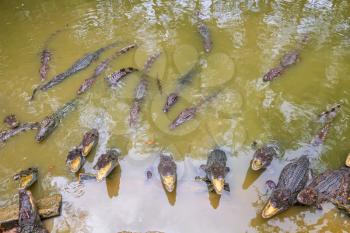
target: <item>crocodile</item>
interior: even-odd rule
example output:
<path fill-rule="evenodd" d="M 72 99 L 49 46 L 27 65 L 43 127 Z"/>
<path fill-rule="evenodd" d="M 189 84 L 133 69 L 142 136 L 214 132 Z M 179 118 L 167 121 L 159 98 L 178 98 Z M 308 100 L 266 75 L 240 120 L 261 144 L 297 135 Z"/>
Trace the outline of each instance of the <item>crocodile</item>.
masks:
<path fill-rule="evenodd" d="M 52 56 L 52 52 L 48 49 L 48 45 L 51 40 L 58 34 L 63 30 L 57 30 L 57 31 L 51 34 L 48 38 L 44 44 L 43 49 L 40 54 L 40 65 L 39 72 L 41 81 L 45 80 L 47 79 L 47 75 L 50 68 L 49 65 L 49 61 L 51 60 Z"/>
<path fill-rule="evenodd" d="M 198 73 L 198 69 L 197 64 L 192 68 L 179 79 L 176 88 L 177 89 L 168 95 L 165 103 L 163 108 L 163 112 L 167 113 L 170 109 L 171 107 L 175 105 L 179 98 L 179 93 L 183 88 L 191 83 L 194 76 Z"/>
<path fill-rule="evenodd" d="M 130 110 L 129 117 L 129 125 L 132 127 L 136 125 L 139 117 L 139 112 L 140 114 L 142 103 L 147 93 L 148 79 L 148 74 L 152 66 L 161 53 L 160 52 L 156 52 L 156 53 L 150 56 L 145 63 L 142 71 L 141 72 L 142 74 L 139 82 L 135 90 L 135 96 Z"/>
<path fill-rule="evenodd" d="M 92 129 L 84 134 L 83 138 L 79 146 L 74 148 L 68 153 L 66 161 L 66 165 L 71 172 L 74 173 L 78 172 L 85 162 L 86 158 L 89 154 L 95 147 L 97 144 L 99 138 L 99 134 L 97 130 L 98 129 Z"/>
<path fill-rule="evenodd" d="M 295 64 L 300 60 L 300 51 L 302 48 L 306 43 L 309 38 L 308 35 L 304 35 L 302 39 L 301 38 L 301 43 L 298 43 L 297 49 L 294 49 L 286 53 L 281 59 L 279 64 L 275 67 L 269 70 L 263 77 L 263 81 L 266 82 L 275 80 L 278 77 L 284 73 L 286 69 Z"/>
<path fill-rule="evenodd" d="M 109 86 L 113 87 L 117 86 L 118 83 L 124 78 L 128 75 L 134 72 L 138 71 L 138 69 L 136 68 L 130 67 L 126 67 L 128 68 L 123 68 L 111 74 L 105 78 L 106 81 Z"/>
<path fill-rule="evenodd" d="M 119 165 L 119 161 L 118 160 L 120 156 L 120 152 L 116 149 L 111 149 L 106 151 L 106 153 L 101 155 L 98 159 L 97 163 L 93 167 L 96 171 L 97 169 L 96 180 L 100 182 L 101 181 L 105 178 L 112 172 L 115 167 Z"/>
<path fill-rule="evenodd" d="M 219 149 L 215 149 L 210 152 L 210 153 L 207 160 L 207 163 L 200 166 L 200 167 L 206 174 L 207 175 L 203 178 L 204 177 L 198 177 L 198 175 L 195 179 L 197 180 L 206 182 L 208 186 L 209 191 L 215 191 L 216 194 L 221 195 L 223 190 L 230 191 L 229 184 L 225 182 L 225 177 L 230 170 L 229 167 L 226 167 L 227 159 L 226 153 L 223 150 Z"/>
<path fill-rule="evenodd" d="M 177 178 L 177 169 L 176 164 L 174 161 L 173 157 L 170 155 L 161 154 L 160 157 L 160 161 L 158 167 L 158 171 L 163 185 L 167 192 L 173 192 L 176 186 Z"/>
<path fill-rule="evenodd" d="M 79 146 L 82 150 L 82 156 L 86 157 L 96 146 L 98 142 L 99 138 L 99 134 L 97 129 L 91 129 L 91 130 L 85 133 L 81 142 Z"/>
<path fill-rule="evenodd" d="M 38 178 L 38 168 L 34 167 L 30 167 L 30 168 L 23 170 L 13 176 L 13 179 L 17 181 L 19 181 L 19 189 L 25 189 L 29 188 L 32 184 L 36 182 Z"/>
<path fill-rule="evenodd" d="M 350 167 L 350 153 L 349 153 L 346 159 L 346 163 L 345 161 L 346 166 Z"/>
<path fill-rule="evenodd" d="M 170 130 L 173 130 L 179 126 L 192 119 L 195 117 L 198 110 L 203 104 L 209 101 L 217 96 L 219 92 L 214 92 L 214 94 L 212 94 L 204 98 L 198 103 L 195 105 L 191 107 L 187 108 L 181 112 L 179 114 L 173 121 L 169 126 Z"/>
<path fill-rule="evenodd" d="M 273 187 L 273 191 L 264 208 L 262 212 L 262 218 L 270 218 L 286 210 L 290 207 L 297 203 L 297 196 L 300 191 L 306 186 L 308 179 L 310 169 L 309 168 L 310 164 L 309 160 L 305 154 L 296 161 L 287 164 L 281 171 L 277 185 L 272 181 L 268 181 Z"/>
<path fill-rule="evenodd" d="M 330 201 L 333 199 L 341 200 L 341 203 L 347 203 L 349 197 L 350 187 L 350 168 L 341 168 L 336 170 L 330 170 L 323 173 L 314 178 L 310 184 L 300 191 L 297 197 L 298 202 L 302 204 L 311 206 L 315 206 L 319 209 L 322 209 L 321 204 L 326 201 Z"/>
<path fill-rule="evenodd" d="M 86 160 L 84 156 L 82 156 L 82 149 L 80 148 L 74 148 L 68 153 L 66 161 L 66 165 L 70 172 L 74 173 L 78 172 L 85 162 L 85 160 Z"/>
<path fill-rule="evenodd" d="M 30 191 L 24 189 L 20 189 L 19 192 L 19 216 L 18 220 L 19 230 L 20 233 L 49 233 L 49 231 L 45 229 L 44 225 L 42 223 L 37 209 L 34 203 L 34 200 L 32 195 Z"/>
<path fill-rule="evenodd" d="M 258 171 L 265 168 L 269 166 L 273 158 L 278 156 L 277 155 L 279 154 L 279 147 L 277 144 L 273 143 L 268 143 L 263 145 L 254 152 L 253 158 L 251 162 L 251 169 L 255 171 Z"/>
<path fill-rule="evenodd" d="M 99 75 L 108 67 L 111 62 L 123 54 L 127 53 L 130 50 L 138 46 L 135 44 L 131 44 L 119 50 L 114 54 L 110 57 L 101 62 L 96 68 L 90 78 L 84 80 L 77 92 L 78 95 L 80 95 L 84 93 L 89 89 L 90 89 L 95 82 Z"/>
<path fill-rule="evenodd" d="M 56 128 L 59 124 L 62 118 L 63 119 L 66 115 L 66 114 L 73 110 L 77 104 L 78 99 L 73 99 L 65 104 L 52 114 L 46 117 L 37 124 L 39 124 L 38 128 L 39 128 L 35 138 L 36 142 L 40 142 L 47 138 Z"/>
<path fill-rule="evenodd" d="M 19 122 L 14 114 L 10 114 L 12 115 L 9 115 L 5 117 L 3 122 L 8 125 L 9 128 L 13 129 L 19 126 Z"/>
<path fill-rule="evenodd" d="M 39 90 L 42 91 L 46 91 L 59 84 L 72 75 L 86 68 L 94 61 L 98 59 L 101 53 L 112 47 L 115 47 L 117 43 L 113 43 L 105 47 L 99 49 L 93 52 L 91 52 L 87 54 L 83 57 L 78 60 L 68 69 L 64 72 L 59 74 L 54 77 L 49 81 L 41 85 L 40 85 L 34 89 L 31 97 L 30 100 L 33 100 L 37 91 Z"/>
<path fill-rule="evenodd" d="M 197 28 L 199 33 L 201 37 L 203 42 L 203 46 L 206 53 L 209 53 L 212 49 L 213 42 L 212 41 L 210 32 L 208 27 L 203 21 L 199 21 Z"/>
<path fill-rule="evenodd" d="M 4 143 L 5 142 L 10 138 L 22 132 L 28 131 L 29 130 L 38 129 L 39 125 L 40 124 L 36 122 L 32 123 L 28 122 L 30 123 L 20 123 L 19 126 L 13 129 L 9 129 L 1 131 L 0 132 L 0 143 Z"/>

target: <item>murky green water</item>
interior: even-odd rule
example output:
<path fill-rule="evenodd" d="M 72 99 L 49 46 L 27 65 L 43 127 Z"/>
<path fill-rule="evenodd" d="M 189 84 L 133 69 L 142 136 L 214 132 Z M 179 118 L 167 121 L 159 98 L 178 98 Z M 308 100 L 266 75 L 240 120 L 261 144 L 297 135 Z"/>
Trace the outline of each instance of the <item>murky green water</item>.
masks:
<path fill-rule="evenodd" d="M 52 232 L 117 232 L 123 230 L 139 231 L 188 232 L 350 232 L 350 219 L 329 204 L 324 205 L 323 211 L 304 207 L 295 207 L 268 221 L 261 218 L 260 213 L 266 199 L 265 180 L 276 180 L 286 161 L 297 157 L 309 150 L 307 145 L 320 128 L 317 115 L 336 102 L 344 102 L 342 110 L 334 123 L 324 146 L 313 152 L 313 166 L 318 171 L 342 166 L 350 147 L 348 126 L 350 74 L 350 4 L 348 0 L 338 1 L 200 1 L 137 1 L 133 3 L 121 1 L 31 1 L 1 0 L 0 8 L 0 119 L 13 112 L 22 121 L 38 121 L 75 96 L 82 81 L 90 76 L 97 64 L 116 50 L 134 42 L 140 47 L 116 59 L 91 89 L 81 98 L 79 107 L 65 118 L 62 123 L 47 140 L 39 144 L 34 141 L 35 131 L 16 136 L 0 147 L 0 204 L 5 205 L 15 200 L 16 186 L 11 179 L 14 173 L 29 166 L 37 166 L 40 170 L 39 182 L 32 187 L 36 199 L 54 192 L 61 192 L 64 199 L 62 216 L 46 222 Z M 77 185 L 75 176 L 68 173 L 65 162 L 68 151 L 79 143 L 84 132 L 91 128 L 98 128 L 101 136 L 97 149 L 89 158 L 84 170 L 90 172 L 99 155 L 111 146 L 120 148 L 123 155 L 120 168 L 116 169 L 106 181 L 99 184 L 92 182 L 82 186 Z M 30 93 L 39 83 L 39 54 L 49 34 L 64 28 L 48 45 L 53 53 L 49 78 L 63 71 L 84 54 L 116 41 L 119 46 L 102 54 L 101 58 L 87 69 L 73 76 L 49 91 L 39 93 L 35 101 L 29 102 Z M 129 111 L 138 81 L 138 74 L 129 75 L 118 88 L 110 89 L 102 78 L 119 69 L 130 66 L 141 68 L 148 56 L 160 50 L 161 55 L 150 72 L 150 85 L 142 110 L 140 125 L 136 130 L 130 130 L 128 124 Z M 199 174 L 199 165 L 205 161 L 208 151 L 217 146 L 222 147 L 229 155 L 228 164 L 231 169 L 227 179 L 231 187 L 231 193 L 224 193 L 220 199 L 208 193 L 205 184 L 194 182 L 194 177 Z M 178 164 L 178 183 L 176 195 L 166 195 L 157 176 L 147 181 L 145 175 L 146 169 L 157 164 L 157 153 L 163 149 L 172 152 Z M 263 141 L 278 140 L 285 153 L 281 160 L 274 160 L 271 166 L 261 175 L 248 169 L 254 151 L 249 147 L 253 140 Z M 262 76 L 278 63 L 283 54 L 296 47 L 304 34 L 309 34 L 310 38 L 300 55 L 300 61 L 272 83 L 262 83 Z M 190 85 L 182 90 L 180 102 L 166 115 L 161 111 L 167 94 L 174 90 L 177 79 L 196 62 L 200 62 L 203 68 Z M 204 97 L 217 90 L 221 90 L 219 96 L 201 107 L 196 118 L 173 131 L 167 127 L 180 111 L 197 103 Z M 209 27 L 213 38 L 213 50 L 205 55 L 196 26 L 195 10 L 201 12 L 201 17 Z M 162 83 L 163 94 L 157 89 L 156 78 Z"/>

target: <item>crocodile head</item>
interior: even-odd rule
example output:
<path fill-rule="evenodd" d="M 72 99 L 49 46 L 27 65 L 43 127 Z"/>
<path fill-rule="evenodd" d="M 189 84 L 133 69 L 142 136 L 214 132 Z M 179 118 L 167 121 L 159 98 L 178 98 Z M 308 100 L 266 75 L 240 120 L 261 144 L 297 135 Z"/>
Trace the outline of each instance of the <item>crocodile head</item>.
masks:
<path fill-rule="evenodd" d="M 109 175 L 112 171 L 118 164 L 118 158 L 120 155 L 119 151 L 115 149 L 111 149 L 113 150 L 108 150 L 106 153 L 101 155 L 98 160 L 95 166 L 94 167 L 95 170 L 97 170 L 96 180 L 99 181 L 101 181 Z"/>
<path fill-rule="evenodd" d="M 85 160 L 83 156 L 82 155 L 82 149 L 78 148 L 74 148 L 68 153 L 66 161 L 66 165 L 69 170 L 73 173 L 75 173 L 79 171 L 83 164 Z"/>
<path fill-rule="evenodd" d="M 158 166 L 158 170 L 160 175 L 160 177 L 165 189 L 169 192 L 173 192 L 175 188 L 176 184 L 177 176 L 176 169 L 176 165 L 172 157 L 173 156 L 161 155 L 160 158 L 160 162 Z"/>
<path fill-rule="evenodd" d="M 270 198 L 264 208 L 262 212 L 262 217 L 266 219 L 270 218 L 283 211 L 287 209 L 290 205 L 291 191 L 287 189 L 275 189 L 272 193 L 271 197 Z"/>
<path fill-rule="evenodd" d="M 221 195 L 223 191 L 225 182 L 224 178 L 225 176 L 225 166 L 217 165 L 212 165 L 211 167 L 207 169 L 207 175 L 213 186 L 215 192 L 219 195 Z"/>
<path fill-rule="evenodd" d="M 41 142 L 42 141 L 50 135 L 53 131 L 56 128 L 57 124 L 56 120 L 52 117 L 48 116 L 49 117 L 45 117 L 40 123 L 39 121 L 39 128 L 35 139 L 36 139 L 37 142 Z"/>
<path fill-rule="evenodd" d="M 257 171 L 267 167 L 271 162 L 273 158 L 273 153 L 272 148 L 268 147 L 262 147 L 255 151 L 251 164 L 251 169 L 255 171 Z"/>
<path fill-rule="evenodd" d="M 298 194 L 297 199 L 301 204 L 308 205 L 315 205 L 317 202 L 317 197 L 318 197 L 317 193 L 314 189 L 310 187 L 306 187 Z"/>
<path fill-rule="evenodd" d="M 13 176 L 14 180 L 18 180 L 19 182 L 19 188 L 22 189 L 26 189 L 29 187 L 37 180 L 38 176 L 38 169 L 34 167 L 31 167 L 18 173 Z"/>
<path fill-rule="evenodd" d="M 82 155 L 86 157 L 96 145 L 98 141 L 99 137 L 99 133 L 98 133 L 97 129 L 93 129 L 89 131 L 84 135 L 81 145 L 82 147 Z"/>

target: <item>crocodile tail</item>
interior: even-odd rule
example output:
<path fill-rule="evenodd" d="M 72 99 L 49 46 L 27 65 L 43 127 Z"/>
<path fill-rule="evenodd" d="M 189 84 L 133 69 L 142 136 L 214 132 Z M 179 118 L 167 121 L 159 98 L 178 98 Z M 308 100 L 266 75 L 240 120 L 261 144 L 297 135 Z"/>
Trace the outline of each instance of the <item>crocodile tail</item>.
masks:
<path fill-rule="evenodd" d="M 40 87 L 39 85 L 38 87 L 36 87 L 33 91 L 30 99 L 28 100 L 33 101 L 36 93 Z"/>

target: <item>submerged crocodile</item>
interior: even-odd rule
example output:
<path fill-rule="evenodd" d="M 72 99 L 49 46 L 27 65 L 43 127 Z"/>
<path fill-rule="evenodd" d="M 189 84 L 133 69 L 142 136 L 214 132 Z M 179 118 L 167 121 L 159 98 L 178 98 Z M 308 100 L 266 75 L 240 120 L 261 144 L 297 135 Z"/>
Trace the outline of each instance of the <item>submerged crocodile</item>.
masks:
<path fill-rule="evenodd" d="M 160 161 L 158 167 L 158 171 L 162 182 L 165 189 L 169 192 L 173 192 L 176 186 L 177 178 L 177 169 L 176 164 L 174 161 L 173 157 L 170 155 L 161 154 L 160 157 Z"/>
<path fill-rule="evenodd" d="M 22 233 L 49 233 L 49 231 L 45 229 L 44 225 L 42 223 L 37 209 L 34 203 L 34 200 L 32 195 L 30 191 L 22 189 L 20 189 L 19 192 L 19 218 L 18 222 L 19 226 L 19 232 Z"/>
<path fill-rule="evenodd" d="M 49 69 L 49 61 L 51 60 L 52 56 L 52 52 L 48 49 L 48 45 L 51 40 L 59 33 L 63 30 L 57 30 L 57 31 L 51 34 L 48 38 L 44 44 L 43 49 L 40 54 L 40 65 L 39 72 L 41 80 L 41 81 L 46 80 Z"/>
<path fill-rule="evenodd" d="M 296 161 L 290 163 L 285 166 L 281 172 L 277 185 L 271 181 L 268 182 L 273 186 L 273 190 L 271 195 L 269 199 L 262 212 L 262 218 L 270 218 L 281 212 L 285 211 L 290 207 L 297 203 L 297 196 L 300 191 L 304 188 L 307 183 L 309 174 L 309 168 L 310 164 L 308 159 L 305 154 Z"/>
<path fill-rule="evenodd" d="M 225 178 L 226 174 L 231 170 L 227 167 L 226 168 L 227 157 L 225 152 L 219 149 L 213 149 L 215 150 L 211 151 L 208 157 L 207 162 L 205 165 L 201 165 L 201 169 L 207 174 L 204 178 L 198 177 L 196 177 L 196 180 L 200 180 L 206 182 L 208 186 L 209 191 L 215 191 L 216 194 L 221 195 L 223 190 L 230 191 L 229 184 L 225 182 Z"/>
<path fill-rule="evenodd" d="M 22 132 L 28 131 L 29 130 L 38 129 L 39 125 L 39 124 L 35 122 L 36 123 L 20 123 L 16 128 L 12 129 L 11 129 L 0 131 L 0 143 L 4 143 L 5 142 L 10 138 Z"/>
<path fill-rule="evenodd" d="M 97 162 L 93 168 L 96 170 L 97 170 L 96 179 L 96 180 L 100 182 L 101 181 L 105 178 L 113 171 L 115 167 L 119 165 L 119 161 L 118 160 L 120 156 L 120 154 L 118 150 L 116 149 L 110 149 L 104 154 L 103 154 L 99 157 Z"/>
<path fill-rule="evenodd" d="M 208 26 L 201 20 L 199 16 L 200 16 L 200 12 L 197 12 L 196 15 L 198 23 L 197 24 L 197 29 L 202 39 L 204 50 L 207 54 L 208 53 L 212 50 L 212 46 L 213 42 L 212 41 L 210 32 Z"/>
<path fill-rule="evenodd" d="M 304 35 L 301 41 L 297 47 L 299 47 L 297 49 L 293 50 L 290 51 L 283 56 L 279 64 L 275 67 L 269 70 L 263 77 L 263 81 L 265 82 L 272 81 L 278 77 L 285 72 L 285 70 L 296 63 L 300 60 L 300 52 L 299 52 L 306 43 L 308 39 L 308 35 Z"/>
<path fill-rule="evenodd" d="M 123 68 L 111 74 L 105 78 L 105 80 L 109 86 L 113 87 L 117 86 L 118 83 L 128 75 L 134 72 L 138 71 L 138 69 L 136 68 L 130 67 L 126 67 L 128 68 Z"/>
<path fill-rule="evenodd" d="M 50 115 L 45 117 L 43 120 L 38 123 L 38 130 L 37 134 L 35 138 L 37 142 L 40 142 L 47 138 L 56 128 L 59 124 L 62 118 L 63 119 L 66 115 L 66 114 L 73 110 L 77 104 L 78 99 L 73 99 L 58 109 L 57 111 Z"/>
<path fill-rule="evenodd" d="M 147 81 L 148 74 L 152 66 L 156 60 L 160 55 L 160 52 L 156 52 L 156 53 L 150 56 L 145 63 L 144 66 L 140 80 L 135 90 L 135 95 L 133 103 L 130 110 L 129 123 L 130 126 L 134 127 L 137 123 L 140 111 L 141 111 L 142 102 L 143 102 L 147 92 L 148 80 Z"/>
<path fill-rule="evenodd" d="M 130 50 L 137 47 L 137 45 L 135 44 L 131 44 L 119 50 L 114 54 L 110 57 L 101 62 L 96 68 L 90 78 L 84 80 L 77 92 L 78 95 L 80 95 L 84 93 L 89 89 L 90 89 L 95 82 L 98 76 L 108 67 L 111 62 L 123 54 L 124 54 Z"/>
<path fill-rule="evenodd" d="M 170 130 L 173 130 L 179 126 L 192 119 L 195 117 L 198 110 L 203 104 L 209 101 L 217 96 L 219 92 L 215 92 L 215 93 L 204 98 L 197 104 L 189 108 L 187 108 L 181 112 L 179 114 L 169 126 Z"/>
<path fill-rule="evenodd" d="M 37 181 L 38 177 L 38 168 L 34 167 L 30 167 L 30 168 L 23 170 L 13 176 L 13 178 L 15 181 L 19 181 L 19 189 L 26 189 L 28 188 Z"/>
<path fill-rule="evenodd" d="M 302 190 L 300 192 L 297 197 L 298 202 L 306 205 L 315 206 L 320 209 L 322 209 L 321 204 L 326 201 L 330 201 L 336 199 L 342 203 L 346 204 L 348 201 L 350 189 L 350 168 L 341 168 L 341 169 L 329 171 L 322 173 L 313 179 L 313 181 Z"/>
<path fill-rule="evenodd" d="M 85 162 L 86 158 L 89 154 L 95 147 L 97 144 L 99 138 L 99 134 L 97 130 L 98 129 L 93 129 L 84 134 L 82 141 L 79 146 L 74 148 L 68 153 L 66 161 L 66 165 L 70 171 L 74 173 L 78 172 Z"/>
<path fill-rule="evenodd" d="M 3 122 L 8 125 L 9 128 L 13 129 L 19 126 L 19 122 L 14 114 L 10 114 L 12 115 L 9 115 L 5 117 Z"/>
<path fill-rule="evenodd" d="M 191 83 L 194 75 L 195 76 L 197 74 L 198 70 L 197 63 L 196 65 L 180 78 L 178 81 L 175 91 L 169 94 L 163 108 L 163 112 L 167 113 L 170 109 L 171 107 L 175 105 L 179 98 L 179 93 L 183 88 Z"/>
<path fill-rule="evenodd" d="M 251 169 L 255 171 L 257 171 L 265 168 L 271 164 L 272 159 L 278 155 L 280 150 L 278 145 L 274 143 L 268 143 L 263 145 L 254 152 L 253 158 L 251 162 Z"/>
<path fill-rule="evenodd" d="M 99 58 L 100 54 L 107 50 L 108 49 L 116 46 L 116 42 L 105 47 L 99 49 L 93 52 L 87 54 L 83 57 L 78 60 L 68 69 L 64 72 L 57 75 L 49 81 L 39 86 L 34 89 L 31 98 L 31 100 L 33 100 L 37 91 L 39 90 L 42 91 L 46 91 L 53 87 L 57 85 L 72 75 L 88 67 L 91 63 Z"/>

